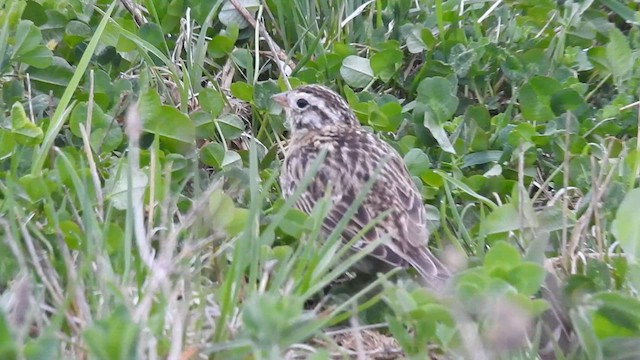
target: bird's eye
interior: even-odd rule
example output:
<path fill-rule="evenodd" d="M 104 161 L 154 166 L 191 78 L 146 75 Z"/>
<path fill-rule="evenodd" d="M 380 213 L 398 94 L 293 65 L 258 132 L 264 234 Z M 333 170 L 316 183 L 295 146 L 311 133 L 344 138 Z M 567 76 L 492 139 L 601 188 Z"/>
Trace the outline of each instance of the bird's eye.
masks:
<path fill-rule="evenodd" d="M 297 104 L 298 108 L 302 109 L 308 106 L 309 104 L 307 100 L 303 99 L 299 99 L 296 102 L 296 106 Z"/>

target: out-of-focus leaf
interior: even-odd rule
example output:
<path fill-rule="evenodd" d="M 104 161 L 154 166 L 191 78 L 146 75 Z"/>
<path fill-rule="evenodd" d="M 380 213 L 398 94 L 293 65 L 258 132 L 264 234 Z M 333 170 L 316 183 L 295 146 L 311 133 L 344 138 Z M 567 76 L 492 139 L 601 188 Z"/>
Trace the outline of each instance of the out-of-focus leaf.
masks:
<path fill-rule="evenodd" d="M 628 79 L 633 67 L 634 60 L 632 54 L 627 38 L 623 35 L 621 31 L 614 27 L 609 30 L 609 42 L 606 47 L 606 55 L 610 65 L 610 70 L 613 75 L 615 81 L 619 85 L 624 81 Z"/>
<path fill-rule="evenodd" d="M 44 134 L 41 128 L 31 122 L 27 116 L 25 111 L 21 103 L 17 102 L 12 105 L 11 112 L 12 127 L 11 130 L 17 143 L 24 145 L 32 146 L 40 144 L 42 142 Z"/>
<path fill-rule="evenodd" d="M 189 144 L 193 144 L 195 140 L 195 127 L 187 115 L 173 107 L 161 104 L 159 94 L 154 90 L 150 90 L 140 98 L 138 111 L 143 122 L 143 129 L 148 132 L 170 139 Z"/>
<path fill-rule="evenodd" d="M 436 77 L 427 78 L 421 81 L 418 87 L 416 100 L 420 103 L 426 105 L 430 111 L 427 111 L 429 121 L 437 124 L 441 124 L 450 119 L 454 114 L 460 101 L 456 95 L 456 88 L 450 81 L 445 78 L 436 76 Z M 425 124 L 427 121 L 425 116 L 425 118 Z"/>
<path fill-rule="evenodd" d="M 612 232 L 618 241 L 620 245 L 632 262 L 636 262 L 640 261 L 640 221 L 638 221 L 638 210 L 636 207 L 640 202 L 640 188 L 635 188 L 627 194 L 618 208 L 612 226 Z"/>
<path fill-rule="evenodd" d="M 234 24 L 238 26 L 239 29 L 243 29 L 250 25 L 245 18 L 238 12 L 233 4 L 228 0 L 223 6 L 218 15 L 220 22 L 227 26 Z M 250 13 L 255 13 L 260 5 L 259 0 L 239 0 L 239 3 Z"/>
<path fill-rule="evenodd" d="M 351 86 L 355 88 L 362 88 L 368 85 L 373 80 L 374 76 L 373 70 L 372 70 L 369 59 L 353 55 L 350 55 L 345 58 L 340 69 L 340 73 L 344 80 Z"/>
<path fill-rule="evenodd" d="M 551 108 L 551 96 L 557 91 L 561 89 L 559 82 L 556 80 L 548 77 L 536 76 L 523 85 L 520 91 L 519 96 L 522 110 L 522 114 L 527 120 L 545 122 L 552 120 L 556 117 Z"/>
<path fill-rule="evenodd" d="M 514 247 L 503 241 L 500 241 L 492 246 L 485 256 L 484 261 L 484 268 L 490 271 L 498 268 L 502 268 L 508 271 L 518 266 L 521 262 L 521 258 L 519 252 Z"/>

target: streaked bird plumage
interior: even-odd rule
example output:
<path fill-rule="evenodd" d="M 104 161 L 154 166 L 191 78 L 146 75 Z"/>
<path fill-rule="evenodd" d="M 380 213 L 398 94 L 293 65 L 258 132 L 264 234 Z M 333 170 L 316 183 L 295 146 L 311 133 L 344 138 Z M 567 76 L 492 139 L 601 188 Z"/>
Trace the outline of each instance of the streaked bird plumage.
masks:
<path fill-rule="evenodd" d="M 324 197 L 329 187 L 331 202 L 329 212 L 323 223 L 324 232 L 330 233 L 342 218 L 370 178 L 378 171 L 371 188 L 342 233 L 343 240 L 349 241 L 374 219 L 386 213 L 354 246 L 358 249 L 386 234 L 391 238 L 373 251 L 371 255 L 391 265 L 415 268 L 425 283 L 434 287 L 440 287 L 449 274 L 445 267 L 433 256 L 426 246 L 429 235 L 426 226 L 426 213 L 420 194 L 401 157 L 390 145 L 361 127 L 354 113 L 340 96 L 328 88 L 317 85 L 305 85 L 291 91 L 275 95 L 272 99 L 283 107 L 291 130 L 291 135 L 280 177 L 280 182 L 284 197 L 290 197 L 309 170 L 314 160 L 324 150 L 326 155 L 311 183 L 297 200 L 296 207 L 309 214 L 318 200 Z"/>

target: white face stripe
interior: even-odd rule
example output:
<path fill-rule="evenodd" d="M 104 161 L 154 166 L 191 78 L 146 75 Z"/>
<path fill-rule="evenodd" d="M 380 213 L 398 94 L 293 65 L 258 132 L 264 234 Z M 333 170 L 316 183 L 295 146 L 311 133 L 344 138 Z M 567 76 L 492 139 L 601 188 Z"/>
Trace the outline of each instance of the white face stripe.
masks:
<path fill-rule="evenodd" d="M 287 118 L 292 131 L 308 129 L 320 129 L 327 126 L 355 126 L 359 127 L 359 122 L 357 121 L 353 112 L 348 105 L 338 94 L 327 88 L 315 85 L 306 85 L 294 90 L 287 92 L 287 102 L 288 106 L 285 107 Z M 299 104 L 300 100 L 304 100 L 307 105 L 303 103 Z"/>

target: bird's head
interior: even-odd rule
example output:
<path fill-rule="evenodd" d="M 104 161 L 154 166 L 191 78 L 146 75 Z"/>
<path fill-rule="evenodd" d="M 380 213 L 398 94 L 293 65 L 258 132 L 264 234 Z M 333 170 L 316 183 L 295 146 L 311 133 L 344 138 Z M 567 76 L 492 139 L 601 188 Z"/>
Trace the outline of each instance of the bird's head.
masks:
<path fill-rule="evenodd" d="M 344 126 L 351 127 L 360 126 L 353 112 L 341 96 L 328 88 L 318 85 L 305 85 L 293 90 L 277 94 L 272 97 L 275 102 L 282 106 L 292 131 L 321 129 L 330 126 Z"/>

